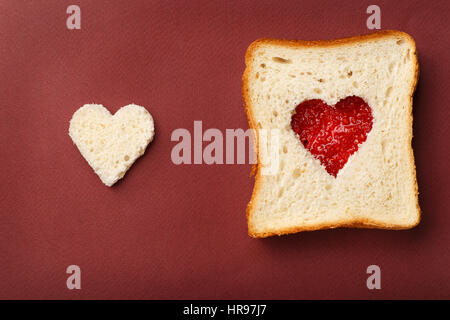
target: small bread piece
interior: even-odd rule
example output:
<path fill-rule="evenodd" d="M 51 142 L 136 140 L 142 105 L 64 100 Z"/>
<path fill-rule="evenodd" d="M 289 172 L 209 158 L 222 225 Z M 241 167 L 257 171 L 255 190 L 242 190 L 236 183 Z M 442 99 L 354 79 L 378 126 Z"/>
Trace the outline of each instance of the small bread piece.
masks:
<path fill-rule="evenodd" d="M 154 124 L 153 119 L 149 112 L 143 107 L 132 104 L 125 106 L 120 109 L 113 115 L 105 108 L 101 105 L 97 104 L 86 104 L 79 109 L 74 113 L 70 122 L 69 135 L 83 156 L 94 170 L 106 186 L 111 186 L 125 175 L 126 172 L 135 161 L 139 157 L 144 153 L 147 146 L 152 140 L 154 136 Z"/>
<path fill-rule="evenodd" d="M 257 162 L 254 190 L 247 209 L 248 231 L 251 237 L 265 237 L 303 231 L 342 227 L 378 228 L 387 229 L 407 229 L 416 226 L 421 221 L 413 151 L 411 146 L 412 134 L 412 98 L 418 77 L 418 63 L 415 43 L 412 37 L 405 33 L 397 31 L 382 31 L 367 35 L 328 41 L 295 41 L 271 39 L 263 39 L 253 42 L 248 48 L 245 61 L 246 67 L 243 77 L 243 97 L 250 128 L 255 129 L 257 134 Z M 308 151 L 291 128 L 291 118 L 299 104 L 309 99 L 320 99 L 331 106 L 348 96 L 360 96 L 372 109 L 373 125 L 365 140 L 335 176 L 329 174 L 319 160 Z M 262 174 L 263 167 L 260 134 L 260 129 L 267 130 L 277 129 L 280 133 L 278 154 L 279 158 L 279 170 L 273 174 Z"/>

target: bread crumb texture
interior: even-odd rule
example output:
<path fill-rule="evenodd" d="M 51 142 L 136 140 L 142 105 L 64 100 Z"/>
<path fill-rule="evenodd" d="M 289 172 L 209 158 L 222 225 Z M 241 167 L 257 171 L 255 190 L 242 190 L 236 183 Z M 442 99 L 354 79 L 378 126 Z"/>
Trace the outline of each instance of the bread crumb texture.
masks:
<path fill-rule="evenodd" d="M 126 172 L 135 161 L 139 157 L 144 153 L 147 146 L 152 140 L 154 136 L 154 124 L 152 116 L 144 107 L 132 104 L 125 106 L 120 109 L 113 115 L 105 108 L 101 105 L 97 104 L 86 104 L 79 109 L 74 113 L 70 122 L 69 131 L 69 135 L 83 156 L 105 185 L 111 186 L 125 175 Z"/>
<path fill-rule="evenodd" d="M 407 34 L 396 31 L 388 31 L 377 34 L 332 41 L 320 41 L 312 42 L 264 39 L 256 41 L 248 48 L 246 59 L 246 70 L 243 77 L 243 93 L 250 126 L 257 129 L 279 129 L 281 133 L 279 154 L 280 170 L 274 175 L 261 175 L 261 163 L 258 164 L 254 191 L 247 212 L 250 236 L 259 237 L 308 230 L 349 226 L 403 229 L 415 226 L 420 220 L 414 159 L 411 146 L 412 132 L 412 95 L 417 81 L 418 65 L 414 40 Z M 372 129 L 368 134 L 367 139 L 351 157 L 335 178 L 305 149 L 291 128 L 290 123 L 295 107 L 307 99 L 321 99 L 331 106 L 341 99 L 352 95 L 360 96 L 370 105 L 374 119 Z M 258 159 L 262 156 L 258 145 Z"/>

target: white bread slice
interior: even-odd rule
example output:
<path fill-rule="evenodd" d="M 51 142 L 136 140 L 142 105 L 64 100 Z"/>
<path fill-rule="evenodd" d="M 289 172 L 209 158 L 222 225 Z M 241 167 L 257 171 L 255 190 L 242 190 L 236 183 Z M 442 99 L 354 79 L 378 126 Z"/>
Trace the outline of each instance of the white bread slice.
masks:
<path fill-rule="evenodd" d="M 143 107 L 132 104 L 125 106 L 120 109 L 113 115 L 105 108 L 101 105 L 97 104 L 86 104 L 75 112 L 70 122 L 69 134 L 75 144 L 78 148 L 82 155 L 97 174 L 105 185 L 111 186 L 124 176 L 126 172 L 135 161 L 139 157 L 144 153 L 147 146 L 152 140 L 154 136 L 154 124 L 153 119 L 149 112 Z"/>
<path fill-rule="evenodd" d="M 246 54 L 246 67 L 243 77 L 243 96 L 250 128 L 256 129 L 258 160 L 253 194 L 247 209 L 248 230 L 251 237 L 264 237 L 310 230 L 341 227 L 354 227 L 396 229 L 405 229 L 415 227 L 421 221 L 413 151 L 411 146 L 412 134 L 412 97 L 418 77 L 418 65 L 415 42 L 408 34 L 397 31 L 382 31 L 367 35 L 328 41 L 294 41 L 270 39 L 257 40 L 250 45 Z M 364 99 L 372 108 L 373 126 L 366 139 L 335 177 L 329 174 L 320 163 L 304 147 L 290 126 L 291 117 L 298 104 L 309 99 L 321 99 L 331 106 L 342 98 L 355 95 Z M 262 174 L 263 167 L 260 140 L 260 129 L 278 129 L 280 133 L 279 160 L 279 169 L 275 174 L 267 175 Z"/>

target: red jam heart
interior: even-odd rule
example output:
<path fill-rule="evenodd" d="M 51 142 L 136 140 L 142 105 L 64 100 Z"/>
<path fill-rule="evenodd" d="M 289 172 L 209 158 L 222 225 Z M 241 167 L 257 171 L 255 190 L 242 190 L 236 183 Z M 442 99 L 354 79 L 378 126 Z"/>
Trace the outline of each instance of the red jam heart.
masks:
<path fill-rule="evenodd" d="M 307 100 L 301 103 L 296 107 L 291 119 L 291 126 L 306 149 L 310 151 L 313 156 L 320 161 L 330 175 L 336 177 L 339 170 L 343 168 L 350 156 L 358 150 L 358 146 L 366 141 L 367 135 L 372 128 L 373 118 L 370 106 L 361 98 L 356 96 L 349 96 L 341 100 L 333 107 L 318 99 Z"/>

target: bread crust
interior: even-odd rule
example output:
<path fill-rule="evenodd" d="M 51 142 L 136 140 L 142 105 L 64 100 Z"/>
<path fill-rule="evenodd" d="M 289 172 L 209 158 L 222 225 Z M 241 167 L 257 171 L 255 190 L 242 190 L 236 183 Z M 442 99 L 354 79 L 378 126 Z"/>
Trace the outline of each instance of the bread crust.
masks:
<path fill-rule="evenodd" d="M 254 144 L 257 157 L 257 163 L 253 165 L 251 173 L 255 175 L 255 181 L 251 199 L 247 205 L 246 214 L 249 236 L 256 238 L 263 238 L 276 235 L 290 234 L 305 231 L 309 231 L 338 228 L 367 228 L 397 230 L 411 229 L 419 224 L 421 220 L 421 211 L 418 198 L 418 187 L 413 149 L 411 144 L 413 135 L 412 130 L 413 116 L 412 111 L 413 95 L 416 88 L 419 76 L 419 67 L 416 47 L 414 39 L 408 34 L 404 32 L 395 30 L 384 30 L 373 33 L 338 39 L 313 41 L 274 39 L 266 38 L 259 39 L 250 44 L 246 52 L 245 59 L 245 63 L 246 67 L 242 79 L 242 92 L 245 111 L 247 116 L 250 129 L 256 130 L 256 140 Z M 351 219 L 335 223 L 325 223 L 312 226 L 300 226 L 264 232 L 256 231 L 251 220 L 254 207 L 254 203 L 255 197 L 261 185 L 261 167 L 259 153 L 259 133 L 255 125 L 252 106 L 250 102 L 249 91 L 249 75 L 251 72 L 251 62 L 254 52 L 259 46 L 268 44 L 272 45 L 295 48 L 304 47 L 333 47 L 345 45 L 351 45 L 387 37 L 400 37 L 408 41 L 412 48 L 414 49 L 412 53 L 415 69 L 415 75 L 411 83 L 409 110 L 409 149 L 411 172 L 414 178 L 414 191 L 418 215 L 416 221 L 409 225 L 396 225 L 377 222 L 368 218 L 364 219 Z"/>

